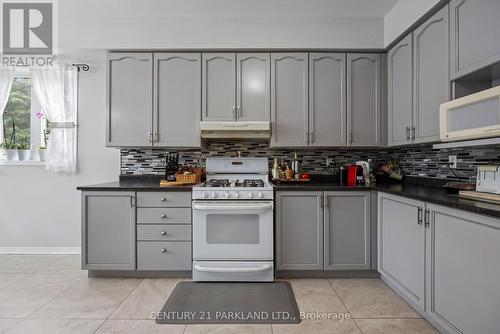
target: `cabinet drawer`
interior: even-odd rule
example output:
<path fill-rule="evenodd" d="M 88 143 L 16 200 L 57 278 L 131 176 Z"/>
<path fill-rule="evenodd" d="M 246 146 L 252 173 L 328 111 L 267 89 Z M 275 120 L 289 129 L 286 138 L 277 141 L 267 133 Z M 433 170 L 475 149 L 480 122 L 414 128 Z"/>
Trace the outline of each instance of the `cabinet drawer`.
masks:
<path fill-rule="evenodd" d="M 191 223 L 191 208 L 138 208 L 137 211 L 137 224 L 160 223 Z"/>
<path fill-rule="evenodd" d="M 137 240 L 142 241 L 191 241 L 191 225 L 168 225 L 164 226 L 158 225 L 141 225 L 137 227 Z"/>
<path fill-rule="evenodd" d="M 191 270 L 191 242 L 137 242 L 137 270 Z"/>
<path fill-rule="evenodd" d="M 191 207 L 191 192 L 137 192 L 137 207 Z"/>

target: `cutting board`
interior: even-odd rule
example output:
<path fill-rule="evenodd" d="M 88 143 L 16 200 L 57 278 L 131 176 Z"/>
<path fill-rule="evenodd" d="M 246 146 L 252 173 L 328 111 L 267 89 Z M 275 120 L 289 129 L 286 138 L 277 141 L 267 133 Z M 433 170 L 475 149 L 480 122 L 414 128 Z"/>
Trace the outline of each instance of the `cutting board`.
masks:
<path fill-rule="evenodd" d="M 186 186 L 198 184 L 200 182 L 183 182 L 171 181 L 161 180 L 160 182 L 160 186 L 164 187 L 175 186 Z"/>
<path fill-rule="evenodd" d="M 500 204 L 500 195 L 496 194 L 487 193 L 474 191 L 460 191 L 459 193 L 459 197 L 463 198 L 470 199 L 487 202 L 496 204 Z"/>

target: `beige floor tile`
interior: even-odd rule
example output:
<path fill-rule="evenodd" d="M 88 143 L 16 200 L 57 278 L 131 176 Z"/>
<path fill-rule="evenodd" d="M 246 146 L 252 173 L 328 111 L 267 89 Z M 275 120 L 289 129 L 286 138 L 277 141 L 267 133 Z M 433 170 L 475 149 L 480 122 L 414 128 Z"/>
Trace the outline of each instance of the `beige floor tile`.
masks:
<path fill-rule="evenodd" d="M 9 334 L 34 334 L 32 333 L 41 334 L 87 334 L 94 333 L 103 320 L 63 319 L 25 319 L 6 333 Z"/>
<path fill-rule="evenodd" d="M 244 325 L 236 324 L 220 325 L 216 324 L 212 325 L 206 325 L 188 325 L 185 330 L 184 334 L 271 334 L 272 332 L 271 325 Z"/>
<path fill-rule="evenodd" d="M 0 318 L 25 318 L 38 309 L 62 293 L 66 289 L 75 284 L 79 280 L 79 275 L 61 274 L 31 274 L 25 276 L 19 277 L 19 279 L 0 290 Z"/>
<path fill-rule="evenodd" d="M 164 333 L 173 334 L 183 334 L 186 325 L 160 325 L 156 324 L 153 320 L 108 320 L 95 332 L 101 334 L 106 333 L 121 334 L 119 333 L 136 334 L 166 334 Z"/>
<path fill-rule="evenodd" d="M 83 318 L 106 319 L 118 306 L 140 283 L 143 279 L 127 278 L 82 278 L 76 284 L 40 309 L 31 316 L 31 318 Z"/>
<path fill-rule="evenodd" d="M 382 280 L 368 278 L 366 279 L 330 279 L 332 285 L 342 301 L 347 307 L 353 318 L 421 318 L 421 316 L 407 303 L 387 286 Z"/>
<path fill-rule="evenodd" d="M 308 333 L 315 334 L 362 334 L 359 330 L 354 321 L 349 319 L 350 320 L 324 320 L 320 321 L 308 320 L 304 320 L 298 324 L 273 324 L 272 327 L 273 334 L 304 334 Z"/>
<path fill-rule="evenodd" d="M 66 255 L 55 258 L 55 261 L 51 262 L 44 267 L 39 269 L 38 272 L 45 273 L 82 273 L 87 274 L 87 271 L 81 270 L 81 255 Z"/>
<path fill-rule="evenodd" d="M 65 256 L 66 255 L 0 255 L 0 273 L 17 273 L 21 274 L 26 273 L 36 273 L 42 271 L 44 267 L 45 267 Z"/>
<path fill-rule="evenodd" d="M 17 324 L 23 320 L 21 319 L 0 319 L 0 333 L 4 333 L 9 329 L 13 327 Z"/>
<path fill-rule="evenodd" d="M 181 281 L 181 279 L 144 279 L 137 287 L 120 305 L 110 317 L 112 319 L 145 319 L 149 320 L 151 312 L 159 312 L 167 300 L 177 283 Z"/>
<path fill-rule="evenodd" d="M 355 321 L 364 334 L 438 334 L 439 332 L 428 322 L 424 319 L 356 319 Z"/>
<path fill-rule="evenodd" d="M 347 312 L 341 301 L 332 288 L 327 279 L 293 279 L 288 280 L 291 284 L 296 298 L 299 309 L 302 312 L 327 312 L 336 313 L 340 312 L 344 313 Z"/>
<path fill-rule="evenodd" d="M 21 280 L 27 277 L 30 274 L 0 274 L 0 289 L 7 288 L 11 285 L 14 284 L 20 280 Z"/>

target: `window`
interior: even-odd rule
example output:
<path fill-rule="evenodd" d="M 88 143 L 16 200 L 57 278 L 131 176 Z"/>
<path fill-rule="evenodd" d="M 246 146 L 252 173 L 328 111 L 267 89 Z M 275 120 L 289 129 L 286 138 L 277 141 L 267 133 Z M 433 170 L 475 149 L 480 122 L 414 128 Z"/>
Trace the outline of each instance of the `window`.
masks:
<path fill-rule="evenodd" d="M 0 130 L 0 143 L 5 142 L 21 145 L 26 149 L 42 147 L 46 146 L 44 135 L 46 127 L 46 120 L 36 99 L 33 93 L 30 74 L 28 69 L 22 68 L 17 71 L 12 86 L 8 102 L 3 114 L 2 127 Z"/>

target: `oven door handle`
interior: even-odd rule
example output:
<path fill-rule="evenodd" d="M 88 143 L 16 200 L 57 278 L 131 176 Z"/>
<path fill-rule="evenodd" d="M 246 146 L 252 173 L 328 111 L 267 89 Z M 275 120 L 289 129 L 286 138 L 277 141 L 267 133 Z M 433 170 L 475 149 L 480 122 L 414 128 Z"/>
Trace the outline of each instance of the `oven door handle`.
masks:
<path fill-rule="evenodd" d="M 230 268 L 210 267 L 206 267 L 198 265 L 194 265 L 194 269 L 203 272 L 226 273 L 252 273 L 268 271 L 268 270 L 272 269 L 272 265 L 265 265 L 257 267 L 241 268 Z"/>
<path fill-rule="evenodd" d="M 215 210 L 219 211 L 222 210 L 240 211 L 245 210 L 270 210 L 274 207 L 272 203 L 263 203 L 247 205 L 243 205 L 239 204 L 235 205 L 211 204 L 203 204 L 193 203 L 193 210 L 208 210 L 206 211 Z"/>

